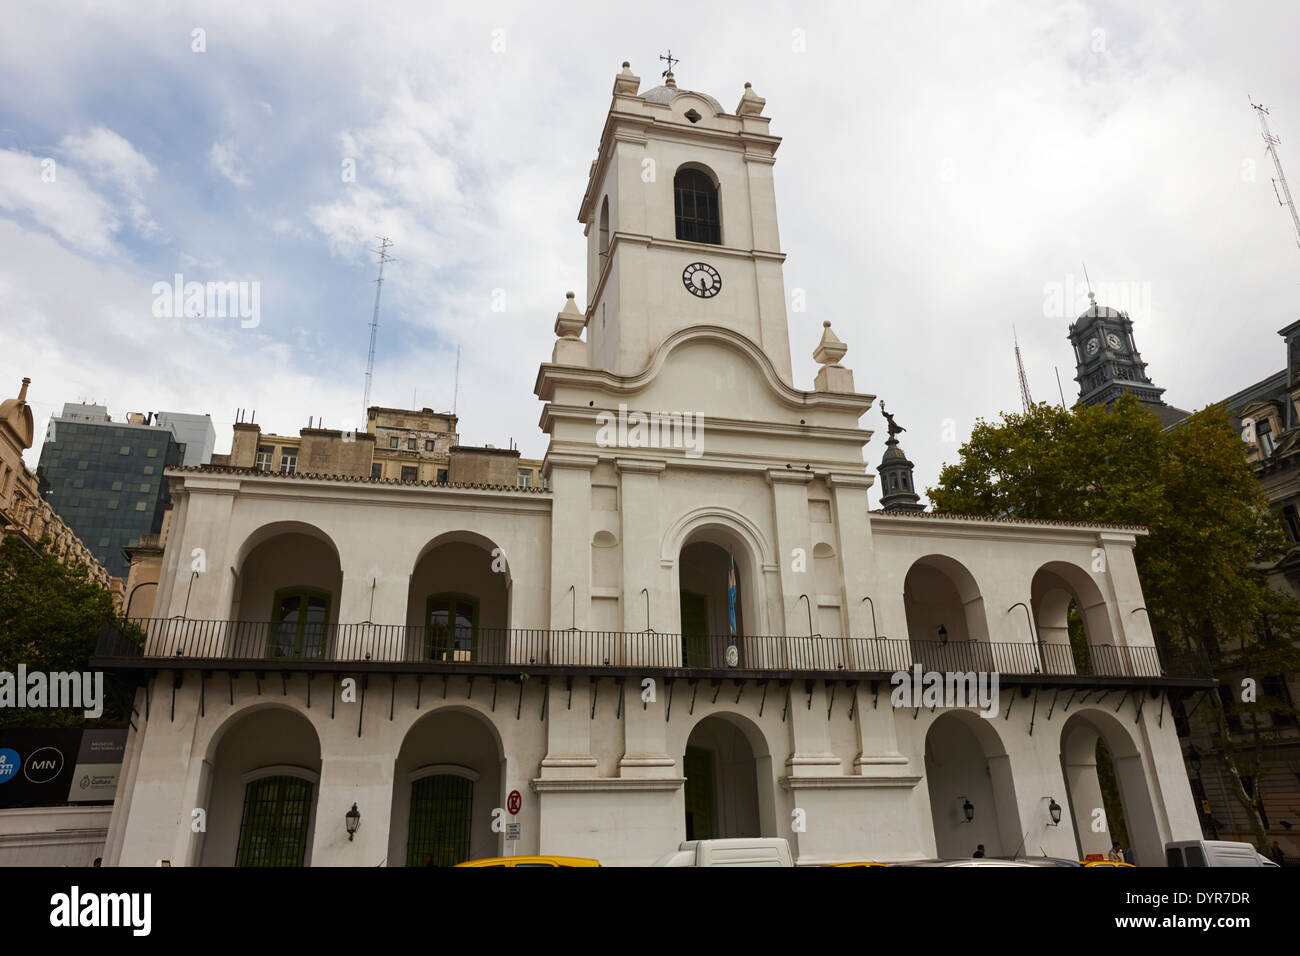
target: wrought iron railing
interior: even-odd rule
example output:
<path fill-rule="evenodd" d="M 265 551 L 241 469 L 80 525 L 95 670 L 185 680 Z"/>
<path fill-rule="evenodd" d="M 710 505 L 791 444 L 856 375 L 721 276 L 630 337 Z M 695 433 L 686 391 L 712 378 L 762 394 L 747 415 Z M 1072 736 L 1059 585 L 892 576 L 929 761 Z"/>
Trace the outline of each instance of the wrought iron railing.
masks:
<path fill-rule="evenodd" d="M 99 658 L 183 659 L 230 663 L 303 662 L 478 665 L 519 667 L 630 668 L 804 672 L 890 673 L 919 667 L 928 672 L 996 672 L 1012 675 L 1139 677 L 1200 677 L 1198 669 L 1181 660 L 1172 669 L 1153 646 L 1120 647 L 1094 644 L 1081 656 L 1068 644 L 917 640 L 861 637 L 684 635 L 677 633 L 495 628 L 435 628 L 399 625 L 254 622 L 175 618 L 133 620 L 127 630 L 105 623 L 95 652 Z"/>

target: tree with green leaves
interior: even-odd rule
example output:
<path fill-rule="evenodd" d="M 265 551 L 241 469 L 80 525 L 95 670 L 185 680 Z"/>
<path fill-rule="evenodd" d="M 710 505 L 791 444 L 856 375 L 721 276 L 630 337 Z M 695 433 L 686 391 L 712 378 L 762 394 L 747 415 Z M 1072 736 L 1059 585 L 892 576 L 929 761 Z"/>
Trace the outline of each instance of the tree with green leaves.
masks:
<path fill-rule="evenodd" d="M 62 561 L 47 538 L 33 546 L 17 535 L 6 535 L 0 543 L 0 670 L 16 675 L 20 662 L 30 672 L 86 672 L 103 622 L 117 619 L 111 593 L 90 577 L 85 564 Z M 106 692 L 103 715 L 96 721 L 86 721 L 81 710 L 0 708 L 0 727 L 66 727 L 123 725 L 127 717 Z"/>
<path fill-rule="evenodd" d="M 1063 408 L 1040 402 L 1024 413 L 1004 413 L 999 422 L 978 421 L 957 462 L 943 466 L 937 486 L 927 491 L 936 512 L 1143 525 L 1150 531 L 1137 539 L 1135 558 L 1152 626 L 1165 652 L 1193 654 L 1210 673 L 1282 673 L 1300 668 L 1300 602 L 1268 584 L 1263 570 L 1273 566 L 1286 550 L 1286 536 L 1247 460 L 1245 445 L 1221 405 L 1208 406 L 1168 429 L 1133 396 L 1125 394 L 1109 409 L 1102 406 Z M 1243 776 L 1257 782 L 1263 753 L 1277 733 L 1260 725 L 1260 712 L 1297 713 L 1281 699 L 1260 697 L 1257 705 L 1241 706 L 1234 692 L 1230 711 L 1218 694 L 1207 694 L 1204 704 L 1212 709 L 1218 744 L 1233 794 L 1251 822 L 1259 848 L 1267 843 L 1256 794 L 1247 793 Z M 1234 740 L 1227 721 L 1237 715 L 1250 721 L 1250 732 Z"/>

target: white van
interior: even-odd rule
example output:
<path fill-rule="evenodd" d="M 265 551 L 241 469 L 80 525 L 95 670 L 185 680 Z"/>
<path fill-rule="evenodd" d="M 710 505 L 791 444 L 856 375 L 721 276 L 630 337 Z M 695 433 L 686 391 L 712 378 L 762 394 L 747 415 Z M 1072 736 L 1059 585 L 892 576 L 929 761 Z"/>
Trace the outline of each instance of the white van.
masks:
<path fill-rule="evenodd" d="M 1169 842 L 1165 846 L 1167 867 L 1263 867 L 1277 865 L 1257 852 L 1254 846 L 1248 843 L 1240 842 L 1202 840 Z"/>
<path fill-rule="evenodd" d="M 739 838 L 731 839 L 692 840 L 681 843 L 678 849 L 667 853 L 652 865 L 658 867 L 737 866 L 788 867 L 794 866 L 788 842 L 783 838 Z"/>

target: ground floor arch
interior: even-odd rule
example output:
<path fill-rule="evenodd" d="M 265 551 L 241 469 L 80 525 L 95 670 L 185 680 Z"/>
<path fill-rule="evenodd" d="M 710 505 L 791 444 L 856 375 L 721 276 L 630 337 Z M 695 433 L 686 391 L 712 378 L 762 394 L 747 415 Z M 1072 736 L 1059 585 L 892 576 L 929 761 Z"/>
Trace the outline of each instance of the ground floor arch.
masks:
<path fill-rule="evenodd" d="M 388 866 L 451 866 L 466 860 L 500 855 L 502 834 L 492 831 L 493 811 L 505 805 L 502 787 L 504 759 L 497 731 L 480 715 L 469 709 L 442 707 L 419 719 L 406 734 L 397 757 L 390 820 Z"/>
<path fill-rule="evenodd" d="M 926 733 L 924 761 L 937 854 L 940 858 L 971 857 L 982 844 L 987 857 L 1012 855 L 1022 851 L 1016 796 L 1009 758 L 996 732 L 985 719 L 970 711 L 951 711 L 936 718 Z"/>
<path fill-rule="evenodd" d="M 692 729 L 687 739 L 683 759 L 685 818 L 685 839 L 758 837 L 776 835 L 771 789 L 764 784 L 771 779 L 772 769 L 771 757 L 760 731 L 744 717 L 716 713 L 702 719 Z"/>
<path fill-rule="evenodd" d="M 1107 854 L 1116 840 L 1127 848 L 1131 845 L 1135 863 L 1142 865 L 1160 865 L 1164 859 L 1163 845 L 1152 799 L 1144 760 L 1128 729 L 1110 713 L 1090 708 L 1072 714 L 1061 730 L 1061 766 L 1066 785 L 1070 817 L 1081 859 L 1090 854 Z M 1117 809 L 1123 823 L 1115 819 Z M 1108 802 L 1107 791 L 1115 798 Z"/>
<path fill-rule="evenodd" d="M 206 811 L 206 830 L 196 853 L 200 865 L 270 867 L 310 865 L 321 764 L 321 745 L 316 730 L 305 716 L 285 706 L 252 707 L 234 716 L 212 742 L 200 784 L 197 805 Z"/>

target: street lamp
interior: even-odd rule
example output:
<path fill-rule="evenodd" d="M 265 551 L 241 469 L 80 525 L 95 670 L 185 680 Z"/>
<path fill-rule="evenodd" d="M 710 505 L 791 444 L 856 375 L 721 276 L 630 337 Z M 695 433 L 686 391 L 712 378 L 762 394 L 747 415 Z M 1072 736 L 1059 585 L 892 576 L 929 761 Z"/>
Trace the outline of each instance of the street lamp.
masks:
<path fill-rule="evenodd" d="M 1059 825 L 1062 813 L 1062 807 L 1056 802 L 1054 798 L 1049 798 L 1049 813 L 1052 821 L 1051 825 L 1055 826 Z"/>
<path fill-rule="evenodd" d="M 351 808 L 345 815 L 345 823 L 350 843 L 353 839 L 354 835 L 358 828 L 361 815 L 355 802 Z"/>

